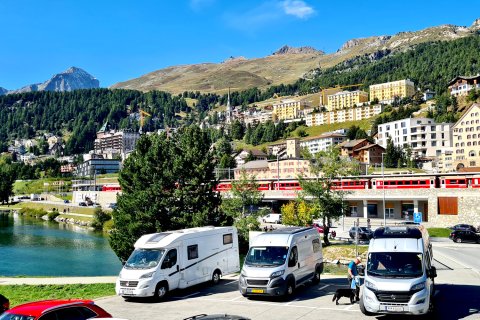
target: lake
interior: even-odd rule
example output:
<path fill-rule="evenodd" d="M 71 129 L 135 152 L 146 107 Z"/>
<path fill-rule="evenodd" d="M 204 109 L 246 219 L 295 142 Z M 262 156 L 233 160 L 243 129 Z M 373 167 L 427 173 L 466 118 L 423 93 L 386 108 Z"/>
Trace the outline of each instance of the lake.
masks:
<path fill-rule="evenodd" d="M 100 276 L 117 275 L 122 267 L 120 262 L 108 244 L 108 239 L 101 234 L 76 226 L 30 218 L 17 215 L 0 214 L 0 276 Z"/>

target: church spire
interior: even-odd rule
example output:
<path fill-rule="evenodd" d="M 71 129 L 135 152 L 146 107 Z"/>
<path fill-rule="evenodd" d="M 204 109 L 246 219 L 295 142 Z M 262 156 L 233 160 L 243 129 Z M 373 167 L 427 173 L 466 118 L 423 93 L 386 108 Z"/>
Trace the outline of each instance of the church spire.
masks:
<path fill-rule="evenodd" d="M 232 111 L 230 99 L 230 88 L 229 86 L 228 91 L 227 105 L 226 110 L 226 121 L 227 123 L 231 123 Z"/>

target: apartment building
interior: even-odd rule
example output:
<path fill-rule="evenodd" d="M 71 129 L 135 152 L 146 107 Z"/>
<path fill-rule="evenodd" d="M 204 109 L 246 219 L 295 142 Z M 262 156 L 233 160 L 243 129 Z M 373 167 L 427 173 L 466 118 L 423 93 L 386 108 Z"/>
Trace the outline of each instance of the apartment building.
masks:
<path fill-rule="evenodd" d="M 369 86 L 370 97 L 370 101 L 374 101 L 377 98 L 379 102 L 388 104 L 393 102 L 396 97 L 401 98 L 414 96 L 415 92 L 415 86 L 413 82 L 409 79 L 405 79 L 396 81 L 378 84 L 372 85 Z"/>
<path fill-rule="evenodd" d="M 368 93 L 360 90 L 354 91 L 341 91 L 327 97 L 327 110 L 330 111 L 353 108 L 354 106 L 358 106 L 363 103 L 368 101 Z"/>
<path fill-rule="evenodd" d="M 75 173 L 75 175 L 80 177 L 83 176 L 88 176 L 96 174 L 102 174 L 115 173 L 120 170 L 120 160 L 112 159 L 90 159 L 85 161 L 77 166 Z"/>
<path fill-rule="evenodd" d="M 443 150 L 452 147 L 452 123 L 443 123 L 437 124 L 433 119 L 425 118 L 409 118 L 382 124 L 378 126 L 378 133 L 376 142 L 383 147 L 386 148 L 389 137 L 395 146 L 400 146 L 409 145 L 412 149 L 412 155 L 414 158 L 435 157 L 440 156 Z"/>
<path fill-rule="evenodd" d="M 273 104 L 273 112 L 272 116 L 275 121 L 295 119 L 300 117 L 300 111 L 304 109 L 306 102 L 302 100 L 292 99 L 283 100 L 278 103 Z"/>
<path fill-rule="evenodd" d="M 383 110 L 383 105 L 379 104 L 377 105 L 367 105 L 354 108 L 337 110 L 326 112 L 315 113 L 307 114 L 305 117 L 305 121 L 307 126 L 316 126 L 326 124 L 340 123 L 348 121 L 356 121 L 370 118 L 381 113 Z"/>
<path fill-rule="evenodd" d="M 271 112 L 256 112 L 250 115 L 245 115 L 244 117 L 244 121 L 245 125 L 249 125 L 247 124 L 253 125 L 261 123 L 264 123 L 270 120 L 272 120 L 272 116 L 273 112 L 269 111 Z"/>
<path fill-rule="evenodd" d="M 448 89 L 451 95 L 456 97 L 461 96 L 465 96 L 473 89 L 480 90 L 480 74 L 475 76 L 458 76 L 451 80 L 448 85 Z"/>
<path fill-rule="evenodd" d="M 97 133 L 97 138 L 94 142 L 94 146 L 95 152 L 101 154 L 108 153 L 121 154 L 129 152 L 135 149 L 136 143 L 140 137 L 139 133 L 131 131 L 118 131 L 112 130 L 108 132 L 101 132 Z"/>
<path fill-rule="evenodd" d="M 453 148 L 445 148 L 447 149 L 441 151 L 443 152 L 437 157 L 437 161 L 435 165 L 435 167 L 437 170 L 437 172 L 444 173 L 455 171 L 454 163 Z"/>
<path fill-rule="evenodd" d="M 467 109 L 460 119 L 453 125 L 453 153 L 454 161 L 453 165 L 456 170 L 469 167 L 480 167 L 480 104 L 475 103 Z"/>
<path fill-rule="evenodd" d="M 303 139 L 300 143 L 300 147 L 305 148 L 309 151 L 312 155 L 321 151 L 326 151 L 331 147 L 339 144 L 346 140 L 346 135 L 338 133 L 326 133 L 319 136 L 311 137 Z"/>

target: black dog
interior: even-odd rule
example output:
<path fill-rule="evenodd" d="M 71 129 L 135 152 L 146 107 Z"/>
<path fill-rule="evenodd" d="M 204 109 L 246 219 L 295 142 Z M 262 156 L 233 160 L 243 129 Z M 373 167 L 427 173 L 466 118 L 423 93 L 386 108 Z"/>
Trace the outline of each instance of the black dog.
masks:
<path fill-rule="evenodd" d="M 338 301 L 341 297 L 346 297 L 350 298 L 351 305 L 352 304 L 354 303 L 355 295 L 355 290 L 351 289 L 337 289 L 333 297 L 332 301 L 335 301 L 337 306 L 339 304 Z"/>

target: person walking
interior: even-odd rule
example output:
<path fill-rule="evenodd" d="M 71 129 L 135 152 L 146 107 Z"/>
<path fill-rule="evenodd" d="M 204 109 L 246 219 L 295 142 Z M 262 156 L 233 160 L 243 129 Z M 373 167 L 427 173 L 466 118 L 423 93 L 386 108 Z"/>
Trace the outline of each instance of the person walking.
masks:
<path fill-rule="evenodd" d="M 362 261 L 360 256 L 358 256 L 348 264 L 348 268 L 347 272 L 348 272 L 347 276 L 349 284 L 349 286 L 353 291 L 354 289 L 356 301 L 359 301 L 359 288 L 360 284 L 359 283 L 355 283 L 355 289 L 352 288 L 352 281 L 358 281 L 357 279 L 358 274 L 357 265 L 361 263 L 361 261 Z"/>

